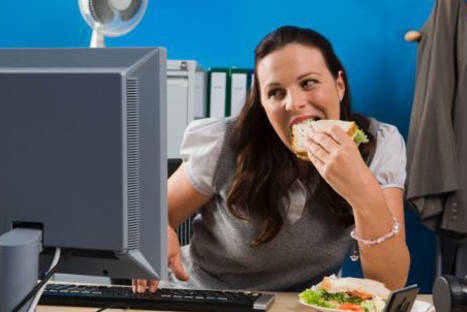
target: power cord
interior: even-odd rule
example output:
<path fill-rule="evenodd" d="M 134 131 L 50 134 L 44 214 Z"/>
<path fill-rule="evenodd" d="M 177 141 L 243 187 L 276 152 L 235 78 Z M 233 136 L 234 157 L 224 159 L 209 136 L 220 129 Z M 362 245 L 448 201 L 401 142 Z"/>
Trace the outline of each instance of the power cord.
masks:
<path fill-rule="evenodd" d="M 56 248 L 53 260 L 44 278 L 37 284 L 35 286 L 18 305 L 14 308 L 12 312 L 17 312 L 35 295 L 36 295 L 32 302 L 28 312 L 34 312 L 36 307 L 43 292 L 46 286 L 47 281 L 50 279 L 55 272 L 60 256 L 60 252 L 61 252 L 60 248 Z"/>
<path fill-rule="evenodd" d="M 131 309 L 130 308 L 128 305 L 121 303 L 117 303 L 113 304 L 110 304 L 97 310 L 96 312 L 100 312 L 104 311 L 108 309 L 115 308 L 119 308 L 127 310 Z"/>
<path fill-rule="evenodd" d="M 34 312 L 40 299 L 40 298 L 46 287 L 46 284 L 48 280 L 52 276 L 50 275 L 47 280 L 43 279 L 44 280 L 45 280 L 41 288 L 40 288 L 29 309 L 28 312 Z M 60 258 L 61 250 L 60 248 L 56 248 L 55 252 L 54 257 L 50 266 L 47 275 L 52 271 L 56 271 L 55 270 Z"/>

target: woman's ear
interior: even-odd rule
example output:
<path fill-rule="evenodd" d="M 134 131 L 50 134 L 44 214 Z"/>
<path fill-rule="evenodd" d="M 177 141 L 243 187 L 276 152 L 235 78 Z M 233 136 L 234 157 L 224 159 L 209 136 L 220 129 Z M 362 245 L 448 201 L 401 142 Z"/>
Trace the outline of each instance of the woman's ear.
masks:
<path fill-rule="evenodd" d="M 338 72 L 338 76 L 336 80 L 336 85 L 338 93 L 339 99 L 341 102 L 345 94 L 345 91 L 346 87 L 343 75 L 344 75 L 342 70 L 339 70 Z"/>

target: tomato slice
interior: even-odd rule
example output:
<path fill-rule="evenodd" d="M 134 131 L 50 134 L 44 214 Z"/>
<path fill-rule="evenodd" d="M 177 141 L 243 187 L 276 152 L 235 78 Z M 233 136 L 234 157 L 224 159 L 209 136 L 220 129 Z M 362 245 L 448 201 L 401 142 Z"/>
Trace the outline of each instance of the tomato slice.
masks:
<path fill-rule="evenodd" d="M 363 312 L 364 310 L 364 308 L 356 304 L 352 303 L 344 303 L 339 306 L 339 309 L 344 310 L 348 310 L 352 311 Z"/>

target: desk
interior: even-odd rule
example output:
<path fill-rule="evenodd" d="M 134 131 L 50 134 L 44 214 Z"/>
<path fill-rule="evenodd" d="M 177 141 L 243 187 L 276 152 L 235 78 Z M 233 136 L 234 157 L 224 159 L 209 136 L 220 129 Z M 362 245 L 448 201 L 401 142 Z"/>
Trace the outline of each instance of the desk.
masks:
<path fill-rule="evenodd" d="M 314 311 L 310 308 L 302 305 L 298 303 L 297 297 L 298 293 L 275 293 L 276 297 L 274 302 L 267 312 L 307 312 Z M 44 306 L 39 306 L 36 312 L 95 312 L 98 308 L 86 308 L 66 307 Z M 431 295 L 418 295 L 417 300 L 427 301 L 431 303 L 432 299 Z M 128 310 L 126 311 L 144 312 L 153 312 L 153 310 Z M 121 309 L 111 309 L 105 311 L 125 311 Z"/>

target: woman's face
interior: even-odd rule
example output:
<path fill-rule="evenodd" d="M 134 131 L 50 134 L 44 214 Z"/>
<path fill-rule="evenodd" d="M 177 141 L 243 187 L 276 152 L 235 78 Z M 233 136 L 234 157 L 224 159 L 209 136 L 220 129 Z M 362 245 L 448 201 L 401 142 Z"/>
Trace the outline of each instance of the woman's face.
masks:
<path fill-rule="evenodd" d="M 294 122 L 312 117 L 316 119 L 340 119 L 340 102 L 344 95 L 345 84 L 340 71 L 336 80 L 332 75 L 326 65 L 324 58 L 319 49 L 301 44 L 293 43 L 271 53 L 258 62 L 257 69 L 261 101 L 270 122 L 284 144 L 291 150 L 291 138 L 289 129 Z"/>

